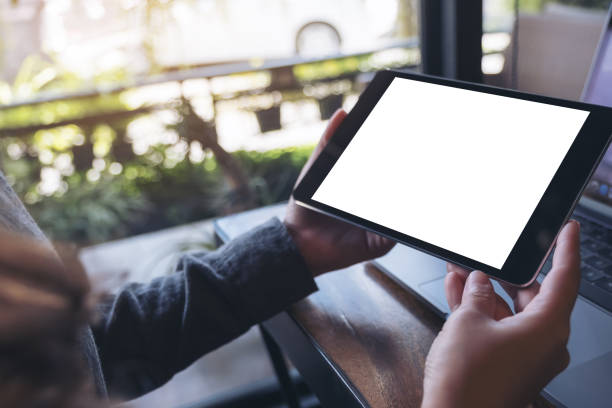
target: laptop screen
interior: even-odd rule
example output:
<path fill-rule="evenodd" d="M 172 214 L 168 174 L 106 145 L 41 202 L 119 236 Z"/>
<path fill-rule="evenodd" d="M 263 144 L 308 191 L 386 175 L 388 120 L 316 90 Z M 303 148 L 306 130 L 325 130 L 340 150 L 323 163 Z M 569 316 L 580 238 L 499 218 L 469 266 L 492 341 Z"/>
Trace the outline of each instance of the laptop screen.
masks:
<path fill-rule="evenodd" d="M 612 106 L 612 11 L 608 15 L 606 29 L 601 38 L 597 53 L 594 59 L 590 75 L 587 81 L 582 98 L 585 102 L 602 105 Z M 610 147 L 606 153 L 601 163 L 595 172 L 584 194 L 587 197 L 597 201 L 607 207 L 597 206 L 606 212 L 610 216 L 612 216 L 612 147 Z"/>

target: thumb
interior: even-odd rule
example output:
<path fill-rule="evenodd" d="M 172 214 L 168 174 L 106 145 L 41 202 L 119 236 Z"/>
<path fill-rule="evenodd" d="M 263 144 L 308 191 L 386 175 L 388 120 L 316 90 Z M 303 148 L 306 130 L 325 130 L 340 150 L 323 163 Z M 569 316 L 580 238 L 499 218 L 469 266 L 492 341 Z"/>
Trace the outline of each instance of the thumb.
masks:
<path fill-rule="evenodd" d="M 496 304 L 496 296 L 492 285 L 488 277 L 483 272 L 477 271 L 473 271 L 468 277 L 466 281 L 462 297 L 461 306 L 470 309 L 476 310 L 492 318 L 495 316 Z"/>
<path fill-rule="evenodd" d="M 329 121 L 327 127 L 324 132 L 313 152 L 305 164 L 300 173 L 298 177 L 295 185 L 299 184 L 302 179 L 331 138 L 344 119 L 346 118 L 347 114 L 343 109 L 338 109 L 333 115 Z"/>
<path fill-rule="evenodd" d="M 314 151 L 313 156 L 319 154 L 328 143 L 331 138 L 344 119 L 346 118 L 347 114 L 343 109 L 338 109 L 332 116 L 329 121 L 327 126 L 319 142 Z"/>

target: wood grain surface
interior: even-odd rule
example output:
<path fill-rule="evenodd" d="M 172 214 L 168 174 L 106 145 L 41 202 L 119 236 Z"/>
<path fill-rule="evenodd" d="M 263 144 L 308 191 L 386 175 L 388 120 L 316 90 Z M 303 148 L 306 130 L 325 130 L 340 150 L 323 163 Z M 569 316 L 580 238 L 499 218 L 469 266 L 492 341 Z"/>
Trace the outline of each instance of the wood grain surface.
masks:
<path fill-rule="evenodd" d="M 309 333 L 320 348 L 343 372 L 347 378 L 359 391 L 371 407 L 404 407 L 419 406 L 422 395 L 422 383 L 425 358 L 432 342 L 444 322 L 407 291 L 403 289 L 371 264 L 363 264 L 322 276 L 317 281 L 320 291 L 293 306 L 289 313 Z"/>

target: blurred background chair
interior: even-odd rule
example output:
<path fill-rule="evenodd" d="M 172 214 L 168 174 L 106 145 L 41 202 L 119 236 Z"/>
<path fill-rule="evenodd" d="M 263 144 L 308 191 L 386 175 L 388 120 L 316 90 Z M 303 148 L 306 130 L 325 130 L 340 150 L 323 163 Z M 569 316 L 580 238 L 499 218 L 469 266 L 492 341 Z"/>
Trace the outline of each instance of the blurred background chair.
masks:
<path fill-rule="evenodd" d="M 579 99 L 602 28 L 606 11 L 595 11 L 553 4 L 547 5 L 541 13 L 520 13 L 518 23 L 518 70 L 516 74 L 517 90 L 568 99 Z M 503 53 L 505 60 L 503 70 L 497 75 L 485 76 L 485 83 L 503 87 L 512 87 L 512 76 L 513 40 Z M 511 35 L 514 40 L 514 31 Z"/>

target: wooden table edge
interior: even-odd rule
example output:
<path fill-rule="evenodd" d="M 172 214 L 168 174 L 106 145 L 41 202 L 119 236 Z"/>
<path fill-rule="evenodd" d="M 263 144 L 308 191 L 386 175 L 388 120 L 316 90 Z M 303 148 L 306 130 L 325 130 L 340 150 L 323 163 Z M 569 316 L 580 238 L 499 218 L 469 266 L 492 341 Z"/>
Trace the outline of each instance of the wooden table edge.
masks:
<path fill-rule="evenodd" d="M 333 401 L 336 406 L 366 408 L 370 406 L 365 398 L 345 374 L 324 351 L 318 343 L 289 312 L 285 311 L 265 321 L 262 325 L 280 346 L 314 393 L 325 406 L 325 401 Z M 321 370 L 325 370 L 328 375 L 322 375 Z"/>

